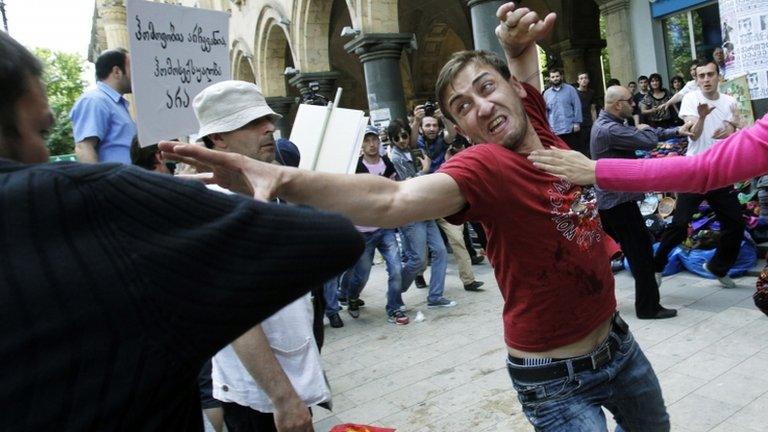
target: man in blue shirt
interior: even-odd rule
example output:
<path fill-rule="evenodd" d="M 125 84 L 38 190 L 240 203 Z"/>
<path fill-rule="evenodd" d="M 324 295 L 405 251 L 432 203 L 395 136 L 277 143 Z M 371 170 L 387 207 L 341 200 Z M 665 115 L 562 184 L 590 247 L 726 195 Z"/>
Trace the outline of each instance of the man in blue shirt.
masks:
<path fill-rule="evenodd" d="M 76 102 L 71 113 L 75 143 L 75 151 L 80 162 L 88 163 L 105 162 L 116 162 L 131 165 L 130 149 L 131 143 L 136 131 L 136 126 L 129 112 L 127 101 L 123 98 L 123 94 L 131 92 L 130 58 L 126 50 L 122 49 L 104 51 L 96 60 L 96 87 L 83 94 Z"/>
<path fill-rule="evenodd" d="M 549 74 L 550 86 L 543 94 L 546 104 L 548 119 L 550 126 L 554 133 L 560 137 L 571 149 L 578 149 L 579 141 L 579 133 L 582 121 L 582 112 L 581 103 L 576 89 L 567 83 L 563 83 L 563 73 L 558 69 L 552 69 Z"/>

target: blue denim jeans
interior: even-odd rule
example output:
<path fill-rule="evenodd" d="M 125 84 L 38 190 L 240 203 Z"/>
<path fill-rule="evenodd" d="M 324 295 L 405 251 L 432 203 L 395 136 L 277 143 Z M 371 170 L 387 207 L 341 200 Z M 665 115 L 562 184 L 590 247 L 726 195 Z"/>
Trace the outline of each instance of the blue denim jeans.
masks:
<path fill-rule="evenodd" d="M 325 303 L 325 313 L 327 317 L 337 314 L 341 309 L 338 298 L 338 292 L 340 284 L 341 275 L 337 275 L 324 283 L 323 288 L 323 292 Z"/>
<path fill-rule="evenodd" d="M 620 339 L 620 345 L 613 358 L 600 369 L 573 373 L 566 377 L 540 382 L 523 382 L 513 379 L 513 385 L 517 392 L 525 414 L 537 431 L 558 432 L 586 432 L 607 431 L 606 420 L 601 407 L 605 407 L 613 414 L 617 424 L 616 431 L 649 432 L 662 432 L 670 430 L 669 417 L 666 410 L 657 378 L 649 362 L 635 341 L 631 333 L 621 336 L 612 331 L 609 337 Z M 508 361 L 508 369 L 523 368 Z"/>
<path fill-rule="evenodd" d="M 400 253 L 395 234 L 395 230 L 382 228 L 370 233 L 362 233 L 365 241 L 365 250 L 355 265 L 349 278 L 348 299 L 357 299 L 368 280 L 373 262 L 374 253 L 377 248 L 385 260 L 388 274 L 388 285 L 386 310 L 389 316 L 395 313 L 403 304 L 401 292 L 402 273 Z"/>
<path fill-rule="evenodd" d="M 404 252 L 406 259 L 402 272 L 402 286 L 404 290 L 408 289 L 418 274 L 425 268 L 427 261 L 427 247 L 432 255 L 431 269 L 427 301 L 435 301 L 443 297 L 447 264 L 447 252 L 438 227 L 434 220 L 429 220 L 405 225 L 400 228 Z"/>

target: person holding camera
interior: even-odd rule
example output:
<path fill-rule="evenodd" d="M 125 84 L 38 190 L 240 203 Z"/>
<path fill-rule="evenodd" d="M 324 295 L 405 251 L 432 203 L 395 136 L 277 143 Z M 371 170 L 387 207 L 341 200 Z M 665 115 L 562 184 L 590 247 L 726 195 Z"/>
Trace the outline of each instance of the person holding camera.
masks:
<path fill-rule="evenodd" d="M 427 298 L 429 308 L 456 306 L 456 302 L 443 297 L 447 264 L 447 251 L 435 219 L 407 223 L 399 228 L 401 234 L 404 254 L 407 260 L 404 264 L 402 270 L 402 291 L 407 290 L 418 274 L 422 272 L 427 263 L 427 247 L 432 257 L 429 290 Z M 388 126 L 387 131 L 390 140 L 393 144 L 391 159 L 397 173 L 397 179 L 401 181 L 429 173 L 431 159 L 420 149 L 412 149 L 410 145 L 411 130 L 407 124 L 399 120 L 394 120 Z"/>
<path fill-rule="evenodd" d="M 415 106 L 411 129 L 420 131 L 419 136 L 411 135 L 411 148 L 419 148 L 431 159 L 429 173 L 436 172 L 445 161 L 448 148 L 456 139 L 455 125 L 443 115 L 437 104 L 427 101 L 424 105 Z M 478 291 L 483 282 L 476 281 L 472 266 L 471 258 L 464 242 L 463 225 L 454 225 L 441 218 L 437 220 L 438 225 L 445 235 L 451 248 L 458 267 L 459 275 L 466 291 Z M 441 121 L 445 128 L 440 128 Z"/>

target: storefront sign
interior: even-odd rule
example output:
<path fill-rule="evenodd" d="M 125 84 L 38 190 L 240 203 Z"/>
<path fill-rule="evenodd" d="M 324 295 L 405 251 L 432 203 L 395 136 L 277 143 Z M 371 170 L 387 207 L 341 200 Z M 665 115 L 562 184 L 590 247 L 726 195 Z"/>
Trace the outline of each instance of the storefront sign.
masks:
<path fill-rule="evenodd" d="M 768 98 L 768 0 L 720 0 L 719 7 L 722 29 L 723 48 L 726 60 L 726 78 L 731 78 L 741 75 L 745 75 L 752 100 Z"/>
<path fill-rule="evenodd" d="M 139 0 L 128 0 L 126 5 L 131 59 L 131 75 L 136 112 L 139 140 L 142 146 L 151 145 L 159 141 L 191 134 L 198 130 L 198 123 L 193 111 L 192 100 L 203 89 L 217 82 L 230 79 L 230 71 L 228 51 L 228 17 L 227 13 Z"/>

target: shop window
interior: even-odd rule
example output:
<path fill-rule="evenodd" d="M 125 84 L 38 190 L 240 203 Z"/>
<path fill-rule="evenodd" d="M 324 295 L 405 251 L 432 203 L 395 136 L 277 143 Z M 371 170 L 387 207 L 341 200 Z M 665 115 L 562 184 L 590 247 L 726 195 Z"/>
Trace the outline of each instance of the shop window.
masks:
<path fill-rule="evenodd" d="M 722 41 L 718 3 L 712 3 L 696 9 L 681 12 L 665 17 L 662 21 L 668 76 L 679 75 L 689 79 L 688 67 L 693 58 L 710 57 L 714 48 L 721 45 Z"/>

